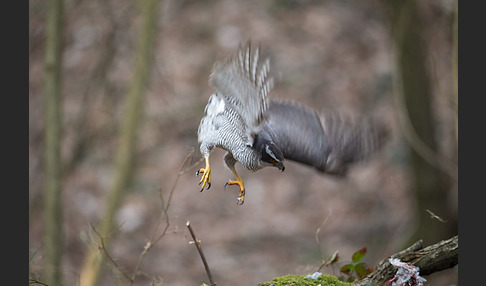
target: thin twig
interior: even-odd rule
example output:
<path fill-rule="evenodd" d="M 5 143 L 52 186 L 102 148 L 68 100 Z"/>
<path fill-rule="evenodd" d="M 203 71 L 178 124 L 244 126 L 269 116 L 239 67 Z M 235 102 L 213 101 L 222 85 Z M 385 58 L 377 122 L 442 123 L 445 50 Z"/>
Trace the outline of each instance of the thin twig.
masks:
<path fill-rule="evenodd" d="M 432 218 L 436 219 L 441 222 L 443 223 L 447 222 L 447 221 L 443 219 L 431 211 L 432 210 L 427 209 L 426 208 L 427 214 L 428 212 L 431 217 Z"/>
<path fill-rule="evenodd" d="M 322 262 L 323 263 L 319 266 L 317 271 L 320 271 L 325 264 L 326 264 L 329 259 L 324 260 L 322 256 L 322 252 L 321 250 L 320 243 L 318 235 L 322 228 L 326 223 L 329 218 L 332 214 L 332 209 L 329 209 L 329 213 L 328 214 L 325 218 L 321 224 L 317 229 L 315 233 L 315 239 L 320 255 Z M 337 255 L 337 250 L 332 256 L 330 259 L 336 255 Z"/>
<path fill-rule="evenodd" d="M 36 279 L 29 279 L 29 285 L 32 284 L 36 284 L 48 286 L 49 285 Z"/>
<path fill-rule="evenodd" d="M 166 225 L 162 233 L 157 237 L 151 240 L 149 249 L 165 236 L 170 225 L 169 217 L 168 214 L 168 210 L 170 206 L 174 192 L 181 176 L 187 172 L 202 161 L 202 158 L 188 167 L 184 168 L 189 160 L 192 156 L 195 151 L 196 150 L 192 149 L 185 158 L 182 163 L 179 169 L 178 174 L 172 187 L 169 193 L 169 197 L 166 203 L 165 201 L 161 189 L 159 190 L 159 194 L 161 201 L 162 206 L 161 208 L 163 213 L 162 216 L 165 220 Z"/>
<path fill-rule="evenodd" d="M 315 237 L 316 243 L 318 246 L 318 247 L 320 246 L 320 242 L 318 236 L 319 233 L 322 227 L 324 226 L 331 215 L 332 213 L 332 209 L 329 209 L 329 213 L 328 214 L 325 218 L 321 224 L 317 229 L 315 233 Z"/>
<path fill-rule="evenodd" d="M 203 252 L 202 249 L 200 242 L 196 237 L 194 232 L 191 226 L 189 221 L 187 221 L 186 224 L 194 241 L 194 243 L 198 251 L 203 263 L 210 282 L 210 285 L 213 286 L 217 284 L 213 281 L 211 273 L 208 265 Z"/>
<path fill-rule="evenodd" d="M 198 164 L 202 161 L 202 158 L 198 161 L 192 164 L 188 167 L 184 168 L 192 157 L 195 150 L 194 151 L 194 147 L 188 154 L 183 161 L 179 169 L 177 176 L 173 185 L 169 193 L 169 197 L 166 203 L 163 197 L 162 190 L 163 189 L 159 189 L 159 194 L 161 201 L 162 217 L 165 221 L 165 227 L 161 234 L 146 243 L 143 250 L 140 254 L 136 265 L 131 276 L 129 286 L 132 285 L 139 271 L 139 269 L 143 259 L 149 250 L 159 242 L 168 232 L 170 226 L 170 222 L 168 214 L 168 210 L 175 190 L 179 180 L 181 176 Z"/>
<path fill-rule="evenodd" d="M 104 241 L 104 237 L 98 232 L 94 226 L 90 223 L 90 225 L 97 236 L 99 237 L 101 245 L 100 247 L 104 254 L 108 259 L 115 267 L 126 279 L 132 283 L 133 283 L 133 281 L 128 275 L 128 274 L 123 271 L 118 264 L 111 256 L 108 252 L 105 246 Z"/>
<path fill-rule="evenodd" d="M 168 233 L 168 229 L 170 226 L 170 222 L 168 214 L 168 210 L 170 206 L 171 201 L 180 177 L 202 161 L 202 158 L 196 162 L 191 164 L 190 166 L 186 167 L 187 163 L 191 159 L 195 149 L 192 149 L 185 158 L 182 163 L 180 167 L 175 181 L 169 193 L 169 197 L 166 203 L 164 199 L 162 193 L 162 189 L 159 189 L 159 195 L 161 200 L 162 218 L 164 218 L 166 225 L 164 229 L 161 234 L 146 243 L 143 250 L 140 254 L 136 265 L 131 276 L 122 270 L 116 261 L 111 256 L 108 252 L 106 248 L 104 243 L 104 239 L 94 226 L 90 224 L 93 230 L 100 239 L 101 246 L 100 247 L 104 254 L 108 259 L 114 266 L 129 282 L 129 286 L 133 285 L 136 278 L 139 273 L 140 266 L 145 256 L 150 249 L 154 246 Z"/>
<path fill-rule="evenodd" d="M 402 258 L 407 255 L 411 253 L 419 250 L 423 248 L 423 240 L 419 240 L 417 241 L 407 248 L 399 252 L 392 255 L 391 258 Z"/>

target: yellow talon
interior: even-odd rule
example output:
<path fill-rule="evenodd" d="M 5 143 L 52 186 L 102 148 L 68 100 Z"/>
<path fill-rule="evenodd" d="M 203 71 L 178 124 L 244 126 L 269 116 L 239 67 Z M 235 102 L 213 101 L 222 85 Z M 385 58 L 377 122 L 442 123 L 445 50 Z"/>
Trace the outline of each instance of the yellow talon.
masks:
<path fill-rule="evenodd" d="M 211 170 L 209 162 L 209 157 L 205 157 L 205 161 L 206 165 L 205 168 L 201 168 L 201 169 L 197 171 L 196 175 L 198 175 L 201 173 L 203 173 L 203 175 L 199 183 L 200 186 L 201 184 L 201 192 L 203 191 L 207 183 L 207 189 L 209 189 L 211 185 Z"/>
<path fill-rule="evenodd" d="M 240 190 L 239 189 L 239 194 L 237 199 L 237 203 L 238 205 L 242 205 L 244 202 L 246 192 L 245 189 L 243 181 L 236 172 L 234 169 L 233 172 L 235 174 L 236 178 L 236 180 L 230 180 L 226 183 L 224 187 L 226 188 L 227 185 L 238 185 Z"/>

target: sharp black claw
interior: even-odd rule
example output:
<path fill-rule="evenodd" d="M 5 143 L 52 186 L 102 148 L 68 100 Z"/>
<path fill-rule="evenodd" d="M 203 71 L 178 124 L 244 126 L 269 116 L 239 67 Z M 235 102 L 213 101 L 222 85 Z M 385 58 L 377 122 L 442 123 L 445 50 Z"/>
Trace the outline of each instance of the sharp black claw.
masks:
<path fill-rule="evenodd" d="M 199 169 L 196 173 L 196 175 L 197 177 L 200 173 Z"/>
<path fill-rule="evenodd" d="M 207 182 L 207 188 L 206 188 L 208 191 L 211 186 L 211 182 Z M 205 186 L 203 186 L 200 191 L 201 192 L 204 190 Z M 201 183 L 200 181 L 198 185 L 201 185 L 202 181 Z"/>
<path fill-rule="evenodd" d="M 237 200 L 237 205 L 241 205 L 244 204 L 244 197 L 246 193 L 247 192 L 243 189 L 241 192 L 241 195 L 237 198 L 238 202 Z"/>
<path fill-rule="evenodd" d="M 226 182 L 224 186 L 224 190 L 226 191 L 226 188 L 228 184 L 228 182 Z"/>

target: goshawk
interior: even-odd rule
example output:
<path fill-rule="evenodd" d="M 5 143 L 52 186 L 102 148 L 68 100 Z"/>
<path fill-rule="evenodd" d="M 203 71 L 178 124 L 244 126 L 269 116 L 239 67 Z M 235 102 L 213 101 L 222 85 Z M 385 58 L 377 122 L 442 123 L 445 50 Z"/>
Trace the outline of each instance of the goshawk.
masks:
<path fill-rule="evenodd" d="M 223 61 L 219 61 L 214 64 L 208 83 L 216 90 L 210 97 L 198 129 L 198 141 L 200 145 L 200 151 L 205 160 L 205 167 L 198 170 L 196 175 L 203 174 L 199 183 L 202 191 L 211 187 L 211 170 L 209 160 L 211 150 L 216 146 L 227 151 L 224 160 L 227 166 L 234 174 L 236 180 L 230 180 L 224 185 L 239 185 L 238 205 L 243 204 L 246 192 L 243 181 L 234 168 L 237 161 L 248 170 L 256 171 L 267 166 L 273 166 L 284 172 L 285 167 L 283 163 L 285 159 L 299 162 L 314 167 L 321 172 L 337 175 L 345 175 L 348 165 L 366 158 L 382 146 L 387 133 L 385 126 L 371 120 L 349 120 L 338 112 L 322 113 L 293 101 L 272 100 L 266 99 L 273 86 L 273 80 L 269 75 L 270 66 L 268 57 L 261 64 L 259 48 L 252 51 L 250 42 L 245 46 L 239 48 L 236 54 Z"/>

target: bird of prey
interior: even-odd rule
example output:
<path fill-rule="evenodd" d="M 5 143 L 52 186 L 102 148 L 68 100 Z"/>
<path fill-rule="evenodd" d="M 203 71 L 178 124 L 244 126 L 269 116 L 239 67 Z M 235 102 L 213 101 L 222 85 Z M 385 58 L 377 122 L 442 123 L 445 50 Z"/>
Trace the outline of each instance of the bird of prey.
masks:
<path fill-rule="evenodd" d="M 211 169 L 209 159 L 211 150 L 215 147 L 221 148 L 227 151 L 224 160 L 227 166 L 235 176 L 235 180 L 230 180 L 224 185 L 236 185 L 240 188 L 236 204 L 240 205 L 244 203 L 246 190 L 242 179 L 235 170 L 236 161 L 248 170 L 256 171 L 267 166 L 273 166 L 284 172 L 284 160 L 290 160 L 314 167 L 321 172 L 337 175 L 344 175 L 350 164 L 367 158 L 382 146 L 388 132 L 384 125 L 371 120 L 350 120 L 338 112 L 323 113 L 295 102 L 267 98 L 273 86 L 273 79 L 269 76 L 270 66 L 268 57 L 261 64 L 259 47 L 253 51 L 249 42 L 244 46 L 240 46 L 235 54 L 223 61 L 217 61 L 214 65 L 209 80 L 210 85 L 216 91 L 210 96 L 198 129 L 198 141 L 201 153 L 205 160 L 205 167 L 198 170 L 196 175 L 202 174 L 199 184 L 202 191 L 211 187 Z"/>

